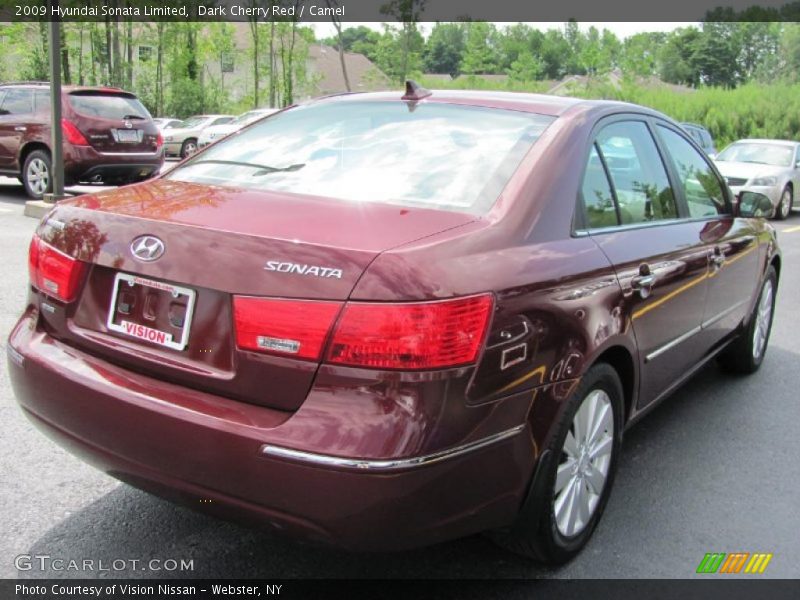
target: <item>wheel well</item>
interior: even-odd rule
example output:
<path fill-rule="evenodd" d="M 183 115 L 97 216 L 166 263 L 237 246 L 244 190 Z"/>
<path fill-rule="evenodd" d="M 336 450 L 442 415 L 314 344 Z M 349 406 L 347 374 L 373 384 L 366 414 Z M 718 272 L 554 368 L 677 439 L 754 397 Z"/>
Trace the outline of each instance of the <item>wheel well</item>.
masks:
<path fill-rule="evenodd" d="M 49 147 L 45 144 L 40 142 L 30 142 L 23 147 L 20 153 L 19 162 L 20 171 L 21 173 L 26 159 L 28 155 L 32 152 L 36 150 L 43 150 L 50 153 Z"/>
<path fill-rule="evenodd" d="M 630 416 L 634 398 L 635 369 L 633 358 L 628 350 L 622 346 L 614 346 L 605 350 L 598 358 L 596 362 L 603 362 L 610 365 L 616 371 L 620 378 L 623 387 L 625 406 L 625 422 Z"/>
<path fill-rule="evenodd" d="M 774 267 L 778 280 L 780 279 L 781 263 L 781 261 L 780 256 L 777 255 L 772 258 L 770 265 Z"/>

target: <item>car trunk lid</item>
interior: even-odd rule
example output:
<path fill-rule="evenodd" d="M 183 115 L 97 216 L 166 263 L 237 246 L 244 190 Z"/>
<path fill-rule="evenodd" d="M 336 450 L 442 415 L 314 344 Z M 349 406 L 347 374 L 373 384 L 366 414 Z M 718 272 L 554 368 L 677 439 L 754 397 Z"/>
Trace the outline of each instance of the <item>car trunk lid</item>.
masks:
<path fill-rule="evenodd" d="M 206 186 L 162 179 L 60 203 L 40 229 L 41 238 L 67 254 L 92 264 L 78 299 L 60 322 L 56 315 L 43 314 L 54 335 L 131 369 L 187 386 L 197 387 L 240 400 L 288 410 L 299 408 L 309 389 L 319 362 L 237 349 L 234 327 L 233 296 L 248 296 L 344 302 L 368 265 L 384 250 L 471 222 L 475 217 L 461 213 L 397 207 L 384 204 L 362 204 L 289 194 Z M 162 242 L 164 255 L 154 260 L 136 259 L 132 250 L 142 239 Z"/>

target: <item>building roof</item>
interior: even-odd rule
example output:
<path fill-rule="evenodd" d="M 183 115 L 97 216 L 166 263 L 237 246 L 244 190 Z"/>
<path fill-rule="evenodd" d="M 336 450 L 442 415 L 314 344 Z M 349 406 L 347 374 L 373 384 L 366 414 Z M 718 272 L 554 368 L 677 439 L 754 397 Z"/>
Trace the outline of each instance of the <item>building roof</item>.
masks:
<path fill-rule="evenodd" d="M 319 44 L 311 44 L 309 48 L 309 62 L 308 67 L 310 84 L 309 95 L 314 96 L 338 93 L 347 91 L 343 74 L 338 50 L 332 47 Z M 376 91 L 389 89 L 391 85 L 389 78 L 372 63 L 366 56 L 357 53 L 345 52 L 344 57 L 351 89 L 354 92 Z"/>

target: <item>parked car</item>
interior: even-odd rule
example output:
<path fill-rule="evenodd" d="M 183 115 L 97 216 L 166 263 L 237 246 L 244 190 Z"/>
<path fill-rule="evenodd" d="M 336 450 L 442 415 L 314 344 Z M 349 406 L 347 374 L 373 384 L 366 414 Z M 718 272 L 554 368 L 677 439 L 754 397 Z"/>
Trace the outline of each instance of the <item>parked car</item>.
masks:
<path fill-rule="evenodd" d="M 166 156 L 178 156 L 183 159 L 193 154 L 198 150 L 198 138 L 206 128 L 217 125 L 221 125 L 231 121 L 236 117 L 229 115 L 201 115 L 190 117 L 184 121 L 181 127 L 172 128 L 164 132 L 164 145 Z"/>
<path fill-rule="evenodd" d="M 278 109 L 255 109 L 244 113 L 228 123 L 208 127 L 201 132 L 198 142 L 198 148 L 202 148 L 213 142 L 223 138 L 248 124 L 278 111 Z"/>
<path fill-rule="evenodd" d="M 62 118 L 64 173 L 66 184 L 88 183 L 123 184 L 144 180 L 157 173 L 163 163 L 162 138 L 150 115 L 134 94 L 115 88 L 64 86 L 62 90 Z M 30 198 L 39 199 L 52 189 L 50 94 L 49 83 L 24 83 L 0 84 L 0 174 L 18 177 Z"/>
<path fill-rule="evenodd" d="M 700 125 L 692 123 L 682 123 L 681 125 L 683 128 L 698 145 L 712 158 L 716 155 L 716 150 L 713 139 L 709 131 L 704 127 Z"/>
<path fill-rule="evenodd" d="M 744 139 L 727 146 L 716 158 L 717 166 L 735 193 L 745 189 L 761 193 L 769 197 L 772 203 L 774 217 L 780 220 L 785 219 L 790 215 L 800 188 L 800 143 L 790 141 L 755 139 Z"/>
<path fill-rule="evenodd" d="M 183 121 L 173 118 L 165 117 L 160 118 L 154 118 L 153 120 L 157 126 L 161 130 L 178 128 L 183 126 Z"/>
<path fill-rule="evenodd" d="M 31 285 L 26 307 L 7 344 L 10 378 L 25 415 L 66 447 L 121 480 L 219 514 L 254 517 L 283 532 L 356 549 L 403 549 L 489 530 L 502 545 L 541 560 L 560 564 L 576 554 L 589 539 L 608 501 L 625 431 L 715 357 L 727 370 L 750 374 L 760 368 L 767 348 L 781 263 L 774 228 L 758 215 L 771 208 L 767 197 L 747 191 L 734 198 L 713 164 L 678 124 L 651 109 L 620 103 L 526 94 L 424 90 L 410 83 L 405 95 L 388 92 L 328 97 L 288 109 L 207 148 L 150 183 L 79 197 L 59 204 L 38 229 L 30 247 Z M 611 166 L 604 159 L 607 150 L 637 157 Z"/>

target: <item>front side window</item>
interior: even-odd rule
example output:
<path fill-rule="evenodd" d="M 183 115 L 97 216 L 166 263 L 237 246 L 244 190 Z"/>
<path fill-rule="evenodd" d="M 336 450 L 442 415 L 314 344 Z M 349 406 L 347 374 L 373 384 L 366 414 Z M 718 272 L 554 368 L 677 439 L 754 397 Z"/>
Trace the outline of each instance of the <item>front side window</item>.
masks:
<path fill-rule="evenodd" d="M 298 106 L 257 123 L 235 137 L 227 138 L 170 173 L 167 177 L 183 181 L 321 196 L 356 202 L 379 202 L 410 206 L 418 206 L 482 214 L 491 207 L 527 152 L 555 117 L 515 111 L 426 102 L 412 107 L 405 102 L 385 101 L 341 101 Z"/>
<path fill-rule="evenodd" d="M 678 218 L 678 210 L 665 168 L 646 123 L 639 121 L 619 121 L 611 124 L 602 129 L 597 138 L 596 142 L 609 173 L 618 204 L 620 220 L 622 224 L 646 223 Z"/>
<path fill-rule="evenodd" d="M 667 127 L 659 125 L 658 131 L 666 146 L 676 168 L 688 207 L 690 217 L 701 217 L 714 216 L 727 213 L 725 198 L 721 183 L 704 157 L 681 136 Z"/>

